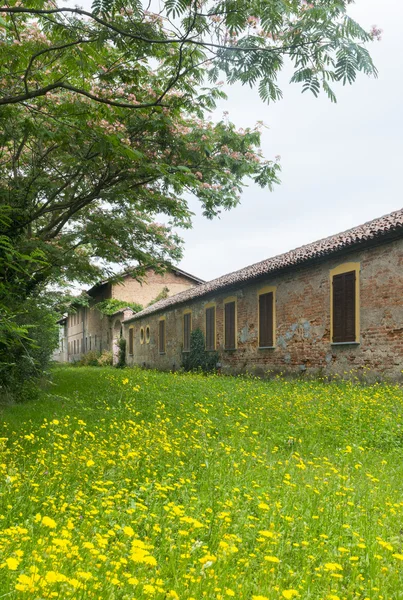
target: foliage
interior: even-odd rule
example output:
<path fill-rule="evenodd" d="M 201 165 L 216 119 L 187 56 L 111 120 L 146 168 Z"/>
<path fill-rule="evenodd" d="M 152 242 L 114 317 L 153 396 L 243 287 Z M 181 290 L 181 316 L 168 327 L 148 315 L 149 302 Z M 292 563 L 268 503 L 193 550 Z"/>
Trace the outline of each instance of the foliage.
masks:
<path fill-rule="evenodd" d="M 37 392 L 37 386 L 49 365 L 51 355 L 58 345 L 58 328 L 56 324 L 57 315 L 51 310 L 46 297 L 37 297 L 28 299 L 18 313 L 6 312 L 6 320 L 0 319 L 0 396 L 7 396 L 17 401 L 21 401 L 34 396 Z M 5 313 L 0 311 L 0 315 L 4 317 Z"/>
<path fill-rule="evenodd" d="M 121 300 L 115 298 L 111 298 L 100 302 L 95 305 L 95 308 L 105 315 L 110 316 L 120 309 L 127 307 L 131 308 L 134 313 L 140 312 L 143 308 L 143 306 L 137 303 L 133 302 L 129 302 Z"/>
<path fill-rule="evenodd" d="M 205 349 L 205 340 L 204 335 L 201 329 L 198 328 L 191 332 L 190 339 L 190 351 L 182 354 L 182 365 L 185 371 L 200 371 L 207 373 L 215 370 L 219 359 L 219 356 L 217 352 L 207 351 Z"/>
<path fill-rule="evenodd" d="M 101 355 L 98 359 L 98 365 L 102 367 L 108 366 L 112 366 L 113 362 L 113 355 L 112 351 L 104 350 Z"/>
<path fill-rule="evenodd" d="M 126 367 L 126 339 L 122 337 L 118 339 L 118 360 L 116 366 L 118 368 L 122 368 Z"/>
<path fill-rule="evenodd" d="M 77 597 L 87 600 L 117 596 L 145 600 L 232 597 L 242 600 L 389 598 L 398 599 L 403 587 L 403 578 L 400 528 L 403 516 L 400 487 L 403 477 L 403 390 L 397 386 L 273 380 L 161 373 L 130 368 L 121 373 L 114 369 L 64 368 L 55 370 L 54 385 L 37 403 L 3 408 L 0 418 L 2 495 L 0 590 L 14 598 Z"/>
<path fill-rule="evenodd" d="M 101 356 L 99 351 L 94 350 L 90 350 L 81 356 L 79 362 L 78 360 L 75 364 L 79 366 L 100 366 L 99 361 Z"/>
<path fill-rule="evenodd" d="M 169 295 L 169 288 L 165 286 L 157 296 L 152 300 L 151 300 L 147 306 L 150 306 L 163 299 L 166 299 Z"/>
<path fill-rule="evenodd" d="M 91 350 L 80 356 L 80 361 L 73 363 L 74 366 L 85 367 L 91 366 L 102 367 L 112 366 L 113 362 L 113 355 L 111 351 L 105 350 L 101 353 L 95 350 Z"/>

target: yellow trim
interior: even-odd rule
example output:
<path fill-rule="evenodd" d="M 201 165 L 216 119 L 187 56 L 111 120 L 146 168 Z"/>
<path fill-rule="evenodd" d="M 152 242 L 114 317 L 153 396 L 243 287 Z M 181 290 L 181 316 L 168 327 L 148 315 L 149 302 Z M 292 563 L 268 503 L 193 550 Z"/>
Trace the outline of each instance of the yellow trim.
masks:
<path fill-rule="evenodd" d="M 145 340 L 145 332 L 144 327 L 141 327 L 140 330 L 140 344 L 144 344 Z"/>
<path fill-rule="evenodd" d="M 258 300 L 257 304 L 258 322 L 258 348 L 266 348 L 259 345 L 260 337 L 260 319 L 259 300 L 260 296 L 269 293 L 273 293 L 273 344 L 270 348 L 274 348 L 276 345 L 276 290 L 276 286 L 265 286 L 259 289 L 257 293 Z"/>
<path fill-rule="evenodd" d="M 205 347 L 206 351 L 214 351 L 216 350 L 217 342 L 216 337 L 217 339 L 216 321 L 217 315 L 216 302 L 211 302 L 207 304 L 206 304 L 204 308 L 205 310 L 204 327 L 205 331 L 205 346 L 207 342 L 206 320 L 206 313 L 207 309 L 214 308 L 214 345 L 213 349 L 211 349 L 207 350 L 207 346 Z"/>
<path fill-rule="evenodd" d="M 184 317 L 186 314 L 190 314 L 190 334 L 192 331 L 192 310 L 190 309 L 185 309 L 182 314 L 182 346 L 184 349 Z M 189 346 L 189 350 L 183 350 L 184 352 L 188 352 L 190 351 L 190 347 Z"/>
<path fill-rule="evenodd" d="M 360 262 L 349 262 L 341 264 L 330 270 L 329 274 L 330 276 L 330 343 L 333 343 L 333 277 L 348 272 L 355 271 L 356 276 L 355 277 L 355 342 L 344 342 L 347 343 L 358 343 L 360 340 L 360 269 L 361 271 Z"/>
<path fill-rule="evenodd" d="M 134 334 L 135 334 L 134 330 L 134 326 L 129 326 L 129 355 L 132 356 L 134 355 Z M 130 353 L 130 330 L 133 330 L 132 345 L 132 353 Z"/>
<path fill-rule="evenodd" d="M 162 322 L 166 322 L 166 318 L 167 317 L 163 316 L 159 318 L 158 323 L 158 350 L 160 354 L 165 354 L 166 350 L 166 325 L 165 323 L 164 332 L 164 347 L 162 351 L 160 349 L 160 323 Z"/>
<path fill-rule="evenodd" d="M 145 328 L 145 340 L 146 344 L 149 344 L 150 342 L 150 327 L 148 324 Z M 148 330 L 148 334 L 147 336 L 147 332 Z"/>
<path fill-rule="evenodd" d="M 237 335 L 237 297 L 235 296 L 231 296 L 226 298 L 225 298 L 223 302 L 224 307 L 223 322 L 223 334 L 224 346 L 224 350 L 232 350 L 237 349 L 237 340 L 238 336 Z M 231 348 L 226 348 L 225 324 L 225 305 L 234 302 L 235 302 L 235 347 L 230 349 Z"/>

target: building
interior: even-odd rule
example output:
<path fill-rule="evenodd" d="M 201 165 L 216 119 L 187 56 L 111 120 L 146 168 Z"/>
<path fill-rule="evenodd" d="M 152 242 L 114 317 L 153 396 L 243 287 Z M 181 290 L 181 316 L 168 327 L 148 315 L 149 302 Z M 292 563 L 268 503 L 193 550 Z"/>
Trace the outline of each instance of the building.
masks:
<path fill-rule="evenodd" d="M 268 373 L 308 373 L 316 375 L 341 375 L 352 372 L 371 378 L 379 377 L 402 380 L 403 358 L 403 209 L 363 225 L 247 267 L 160 301 L 123 321 L 124 335 L 127 339 L 128 363 L 169 370 L 181 367 L 183 353 L 190 350 L 190 331 L 199 328 L 205 333 L 207 351 L 218 351 L 222 372 L 263 374 Z"/>
<path fill-rule="evenodd" d="M 162 274 L 156 272 L 151 268 L 147 269 L 145 277 L 141 283 L 128 273 L 123 273 L 123 280 L 117 283 L 108 280 L 98 283 L 85 293 L 90 297 L 89 306 L 84 307 L 77 305 L 72 307 L 72 311 L 58 322 L 60 326 L 59 349 L 54 355 L 54 360 L 62 362 L 79 360 L 82 355 L 89 351 L 101 352 L 105 350 L 113 351 L 115 357 L 118 349 L 117 342 L 121 335 L 123 320 L 133 315 L 133 310 L 128 307 L 121 308 L 112 315 L 106 315 L 98 310 L 97 305 L 104 300 L 116 299 L 122 302 L 136 303 L 146 307 L 161 295 L 168 297 L 203 283 L 200 279 L 177 268 L 172 268 Z"/>

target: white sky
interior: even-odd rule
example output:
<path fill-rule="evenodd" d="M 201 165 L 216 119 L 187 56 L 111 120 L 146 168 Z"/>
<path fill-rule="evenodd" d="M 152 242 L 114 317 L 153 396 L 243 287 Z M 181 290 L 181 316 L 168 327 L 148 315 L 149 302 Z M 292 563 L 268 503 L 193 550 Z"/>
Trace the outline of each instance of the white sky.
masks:
<path fill-rule="evenodd" d="M 252 126 L 261 119 L 271 128 L 263 131 L 262 146 L 266 158 L 282 155 L 282 182 L 273 193 L 252 185 L 244 191 L 240 206 L 212 221 L 202 218 L 196 202 L 190 206 L 196 214 L 193 229 L 182 233 L 186 243 L 184 257 L 179 266 L 186 271 L 208 280 L 304 244 L 344 230 L 402 207 L 401 177 L 403 170 L 403 114 L 401 97 L 403 93 L 403 53 L 401 49 L 401 24 L 403 20 L 403 0 L 356 0 L 349 13 L 367 28 L 375 24 L 383 29 L 382 41 L 373 43 L 369 49 L 380 72 L 377 80 L 360 75 L 355 85 L 337 88 L 338 104 L 333 104 L 323 95 L 317 99 L 307 94 L 301 95 L 300 86 L 287 84 L 291 73 L 285 73 L 281 80 L 284 99 L 275 104 L 266 105 L 261 102 L 256 90 L 235 86 L 226 89 L 229 99 L 220 106 L 219 114 L 228 110 L 230 119 L 239 127 Z M 82 0 L 79 4 L 89 6 L 90 0 Z"/>

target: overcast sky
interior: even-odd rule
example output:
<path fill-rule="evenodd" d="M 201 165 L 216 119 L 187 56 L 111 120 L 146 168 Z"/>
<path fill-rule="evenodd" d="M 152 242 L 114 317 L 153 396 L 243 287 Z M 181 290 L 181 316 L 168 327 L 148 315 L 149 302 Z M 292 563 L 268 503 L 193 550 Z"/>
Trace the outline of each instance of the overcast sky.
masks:
<path fill-rule="evenodd" d="M 207 280 L 362 223 L 402 207 L 403 141 L 403 112 L 402 108 L 403 82 L 403 54 L 401 46 L 403 15 L 403 0 L 356 0 L 349 13 L 368 29 L 375 24 L 383 29 L 382 41 L 371 44 L 370 51 L 380 72 L 377 80 L 360 75 L 355 85 L 337 88 L 338 104 L 332 104 L 324 95 L 316 99 L 311 95 L 301 93 L 300 86 L 287 84 L 291 73 L 285 73 L 281 80 L 284 98 L 276 104 L 266 105 L 261 102 L 256 91 L 240 86 L 226 88 L 229 98 L 220 108 L 218 116 L 228 110 L 230 119 L 239 127 L 253 126 L 260 119 L 270 127 L 262 135 L 263 154 L 269 159 L 281 154 L 282 182 L 272 193 L 252 185 L 244 191 L 240 206 L 211 222 L 202 217 L 196 203 L 190 206 L 196 214 L 193 229 L 182 233 L 186 243 L 184 257 L 179 267 Z M 88 6 L 92 0 L 82 0 L 79 4 Z"/>

